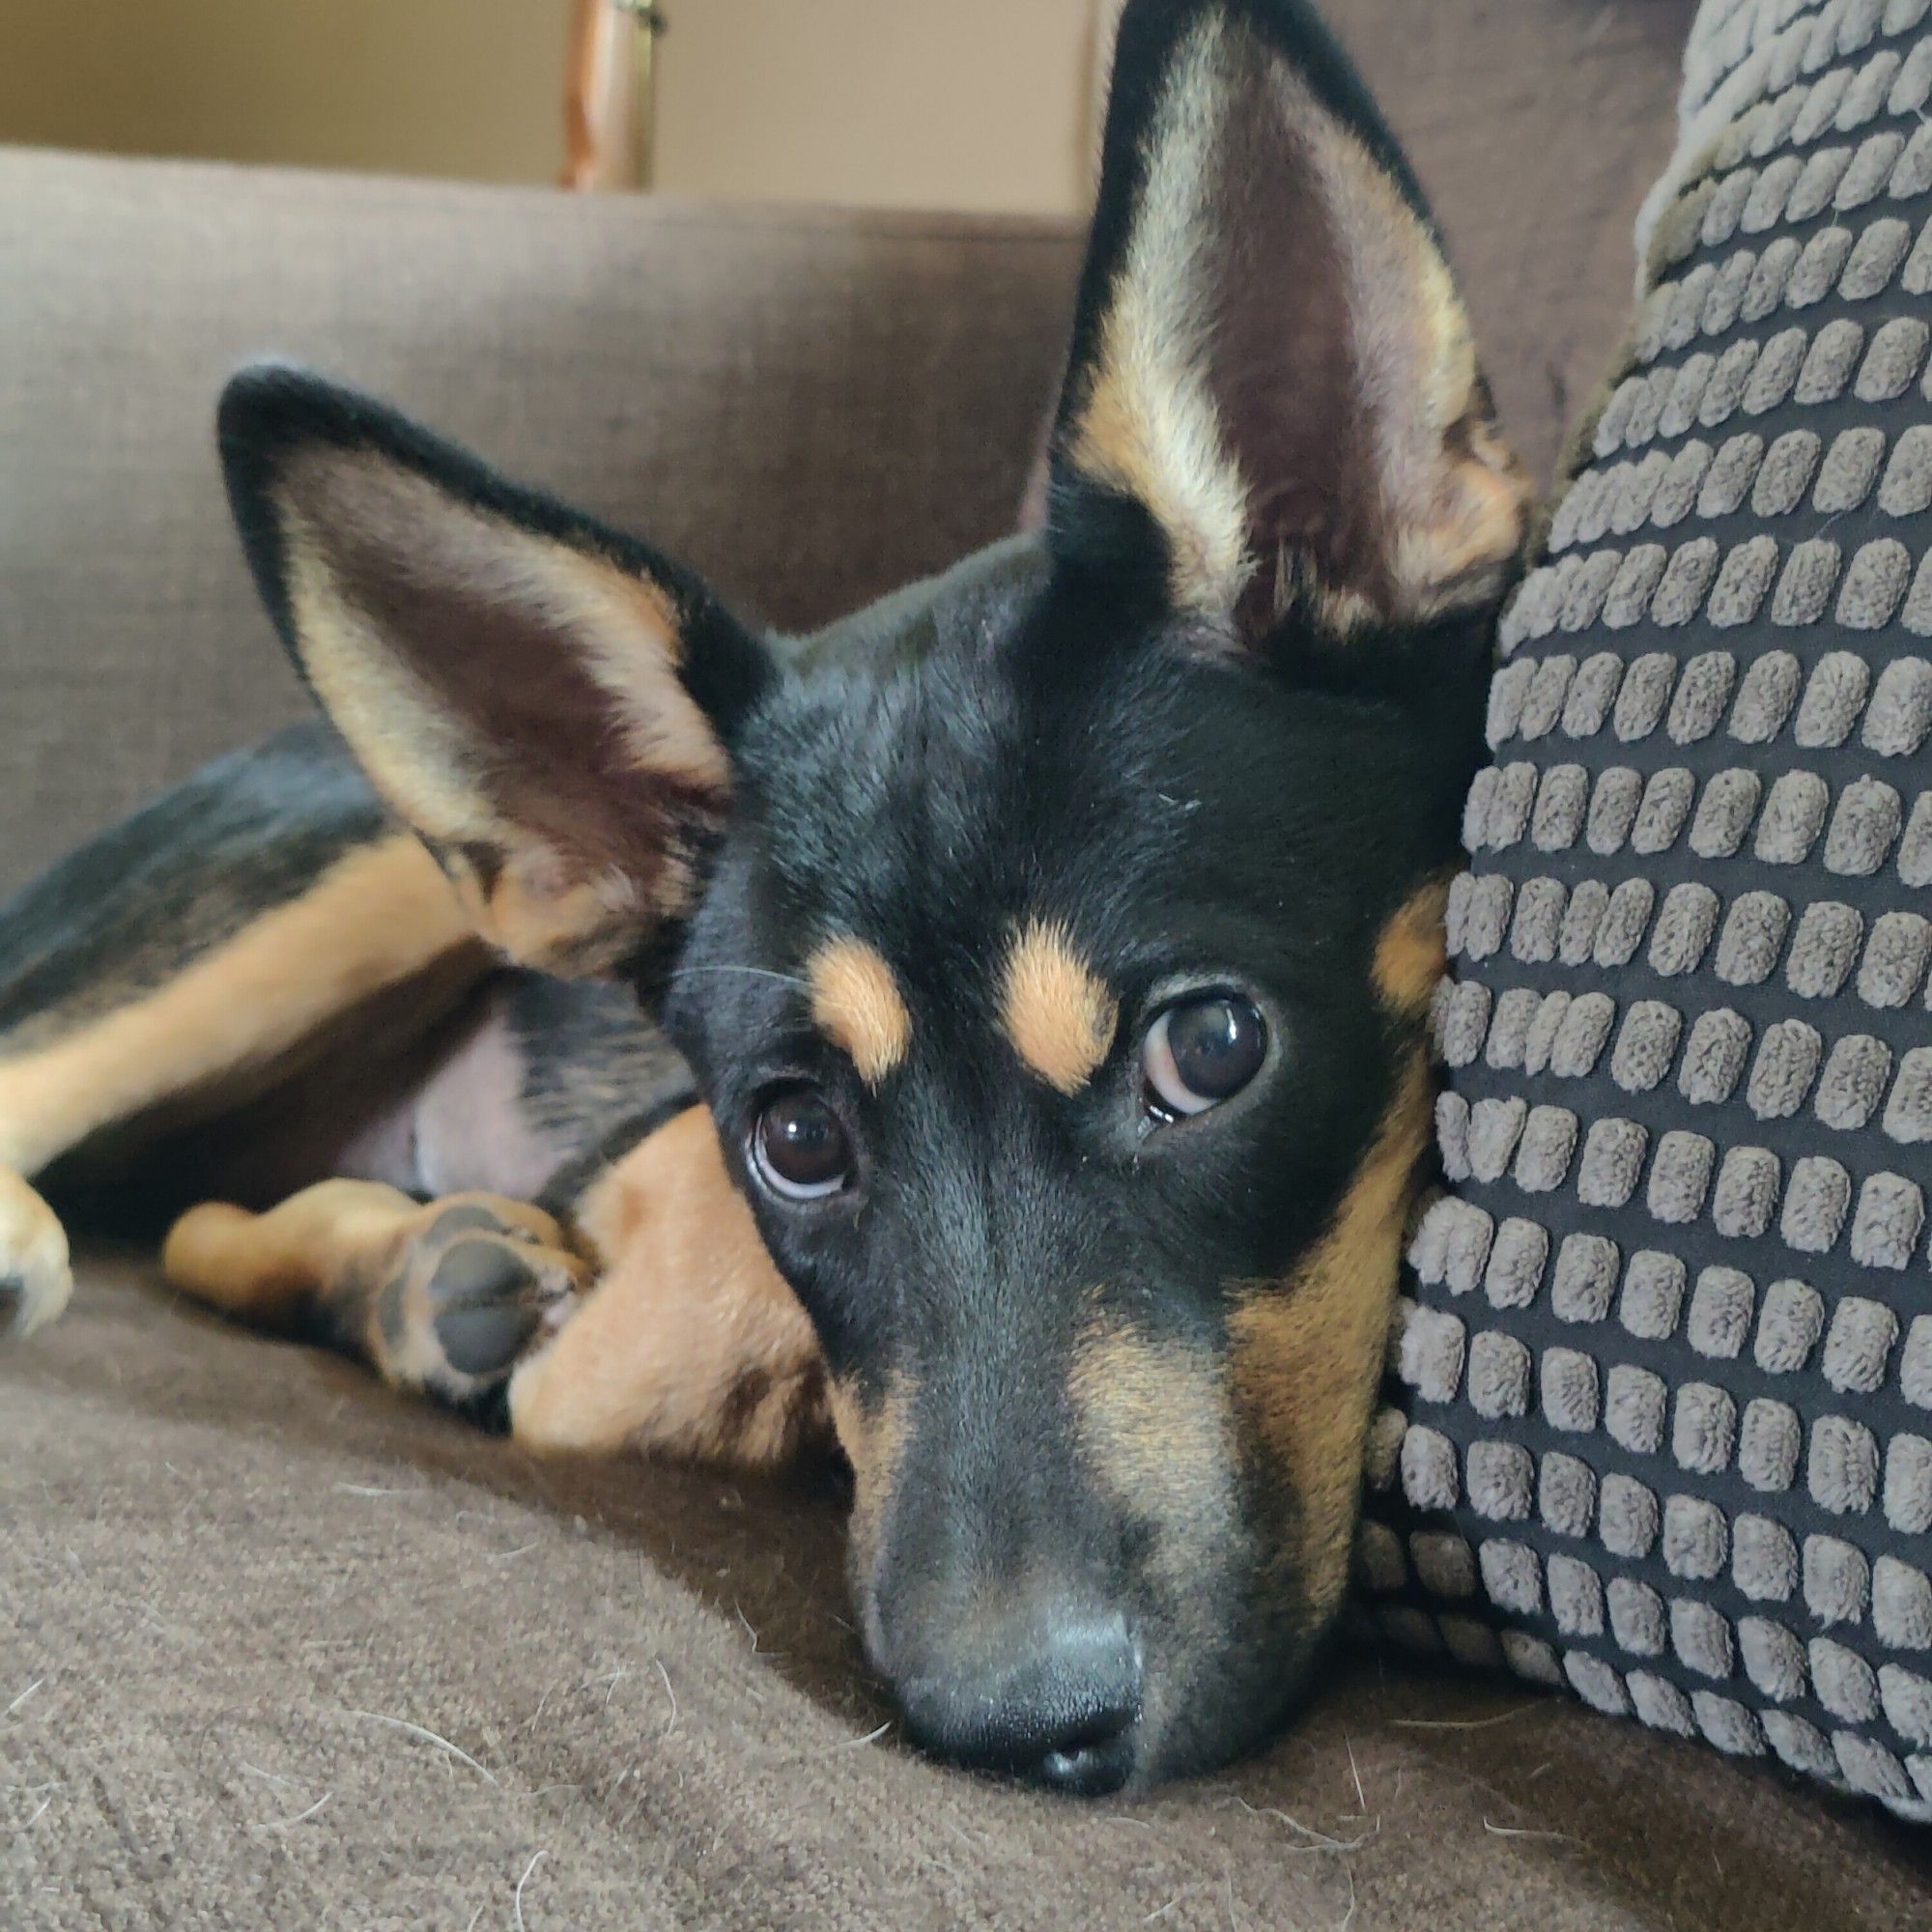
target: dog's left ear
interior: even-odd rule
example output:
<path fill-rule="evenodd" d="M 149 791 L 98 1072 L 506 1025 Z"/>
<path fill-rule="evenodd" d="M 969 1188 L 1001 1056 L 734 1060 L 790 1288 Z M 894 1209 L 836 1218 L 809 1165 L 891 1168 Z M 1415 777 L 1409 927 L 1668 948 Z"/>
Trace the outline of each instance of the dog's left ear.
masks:
<path fill-rule="evenodd" d="M 230 499 L 257 584 L 296 665 L 385 801 L 437 855 L 480 932 L 515 959 L 554 972 L 639 972 L 668 942 L 698 895 L 701 867 L 730 808 L 734 735 L 777 672 L 761 639 L 733 620 L 694 576 L 640 543 L 491 471 L 476 459 L 368 398 L 299 371 L 270 364 L 238 374 L 221 399 L 219 437 Z"/>
<path fill-rule="evenodd" d="M 1157 571 L 1171 607 L 1229 639 L 1258 644 L 1292 605 L 1333 633 L 1423 619 L 1494 596 L 1524 537 L 1527 493 L 1523 472 L 1497 434 L 1462 307 L 1420 191 L 1346 59 L 1303 0 L 1129 0 L 1121 25 L 1096 217 L 1054 442 L 1048 535 L 1062 563 L 1108 571 Z"/>

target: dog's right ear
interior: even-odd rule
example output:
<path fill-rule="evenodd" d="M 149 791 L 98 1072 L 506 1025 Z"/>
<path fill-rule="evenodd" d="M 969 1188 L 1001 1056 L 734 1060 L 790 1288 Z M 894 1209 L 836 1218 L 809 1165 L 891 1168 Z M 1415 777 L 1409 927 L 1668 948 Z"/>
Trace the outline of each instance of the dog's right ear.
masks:
<path fill-rule="evenodd" d="M 550 499 L 502 482 L 479 462 L 366 398 L 300 371 L 269 364 L 239 373 L 220 400 L 219 439 L 230 500 L 259 589 L 298 668 L 388 805 L 422 837 L 449 874 L 482 933 L 514 958 L 556 972 L 606 972 L 647 952 L 695 898 L 696 863 L 729 809 L 732 736 L 775 671 L 762 642 L 729 617 L 696 581 L 639 544 Z"/>
<path fill-rule="evenodd" d="M 1497 432 L 1461 301 L 1418 187 L 1360 84 L 1307 0 L 1127 0 L 1120 29 L 1096 213 L 1053 448 L 1048 540 L 1059 561 L 1085 572 L 1155 583 L 1172 607 L 1236 646 L 1261 645 L 1292 609 L 1340 639 L 1488 606 L 1498 597 L 1523 540 L 1526 479 Z"/>

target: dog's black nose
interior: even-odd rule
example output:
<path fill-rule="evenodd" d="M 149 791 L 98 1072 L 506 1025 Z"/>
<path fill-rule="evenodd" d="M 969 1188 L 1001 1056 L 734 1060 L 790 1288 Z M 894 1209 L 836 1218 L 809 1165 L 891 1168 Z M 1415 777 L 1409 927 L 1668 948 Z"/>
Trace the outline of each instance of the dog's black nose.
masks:
<path fill-rule="evenodd" d="M 1142 1667 L 1122 1616 L 1065 1616 L 1032 1623 L 1027 1637 L 1005 1645 L 987 1641 L 974 1662 L 924 1670 L 898 1685 L 909 1732 L 923 1748 L 969 1767 L 1016 1776 L 1077 1795 L 1099 1795 L 1121 1788 L 1133 1769 L 1132 1730 L 1139 1713 Z"/>

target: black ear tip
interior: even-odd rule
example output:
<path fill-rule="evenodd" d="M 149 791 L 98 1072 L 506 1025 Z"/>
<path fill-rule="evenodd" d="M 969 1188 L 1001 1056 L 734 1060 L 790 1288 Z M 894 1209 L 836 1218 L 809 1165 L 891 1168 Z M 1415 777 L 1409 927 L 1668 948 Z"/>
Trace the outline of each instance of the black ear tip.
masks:
<path fill-rule="evenodd" d="M 375 406 L 368 399 L 293 361 L 264 357 L 242 366 L 223 385 L 216 411 L 217 448 L 230 507 L 253 578 L 277 628 L 289 639 L 281 531 L 275 502 L 277 479 L 288 454 L 302 445 L 355 443 L 367 439 L 367 419 Z"/>
<path fill-rule="evenodd" d="M 267 358 L 244 364 L 225 383 L 216 411 L 217 439 L 226 463 L 246 452 L 268 453 L 298 440 L 321 439 L 342 442 L 358 437 L 373 407 L 369 399 L 294 361 Z"/>

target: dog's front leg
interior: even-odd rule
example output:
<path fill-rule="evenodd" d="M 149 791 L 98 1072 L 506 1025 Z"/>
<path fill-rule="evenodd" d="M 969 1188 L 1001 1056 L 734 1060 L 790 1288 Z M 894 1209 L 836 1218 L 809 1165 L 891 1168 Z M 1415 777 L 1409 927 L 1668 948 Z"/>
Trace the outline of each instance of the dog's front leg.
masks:
<path fill-rule="evenodd" d="M 253 1326 L 325 1344 L 370 1365 L 389 1383 L 461 1405 L 498 1390 L 518 1361 L 566 1321 L 592 1273 L 557 1222 L 535 1208 L 493 1195 L 463 1193 L 424 1205 L 391 1186 L 337 1179 L 306 1188 L 265 1214 L 214 1202 L 195 1208 L 175 1224 L 163 1250 L 163 1271 L 175 1289 Z"/>
<path fill-rule="evenodd" d="M 9 1168 L 0 1167 L 0 1336 L 28 1334 L 59 1314 L 69 1300 L 71 1285 L 67 1236 L 57 1216 L 26 1179 Z"/>
<path fill-rule="evenodd" d="M 164 1272 L 175 1289 L 259 1328 L 326 1344 L 369 1364 L 389 1383 L 467 1406 L 507 1384 L 510 1427 L 518 1442 L 539 1452 L 608 1455 L 634 1450 L 759 1468 L 777 1465 L 831 1435 L 819 1353 L 809 1321 L 768 1259 L 750 1213 L 726 1174 L 708 1113 L 695 1107 L 665 1124 L 604 1173 L 582 1195 L 570 1232 L 542 1210 L 491 1195 L 458 1195 L 425 1205 L 385 1184 L 337 1179 L 314 1185 L 262 1215 L 219 1203 L 195 1208 L 175 1225 L 163 1251 Z"/>

